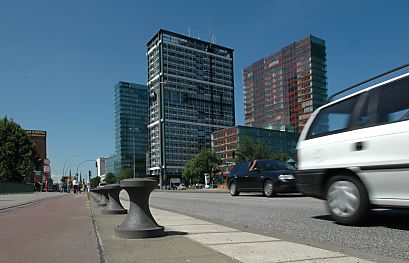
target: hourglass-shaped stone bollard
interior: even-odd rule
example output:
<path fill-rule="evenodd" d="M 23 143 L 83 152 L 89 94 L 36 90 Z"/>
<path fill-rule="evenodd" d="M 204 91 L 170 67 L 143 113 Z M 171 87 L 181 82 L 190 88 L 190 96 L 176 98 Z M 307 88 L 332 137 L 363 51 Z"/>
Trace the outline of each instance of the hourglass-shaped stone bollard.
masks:
<path fill-rule="evenodd" d="M 128 239 L 157 237 L 164 235 L 164 227 L 157 224 L 150 211 L 149 206 L 149 197 L 151 193 L 157 186 L 157 182 L 151 179 L 139 178 L 132 179 L 120 180 L 120 186 L 126 190 L 129 196 L 130 205 L 129 208 L 128 213 L 121 225 L 115 227 L 115 232 L 118 237 L 126 238 Z"/>
<path fill-rule="evenodd" d="M 94 202 L 97 203 L 98 203 L 101 197 L 101 193 L 96 188 L 94 189 L 89 190 L 91 191 L 91 195 Z"/>
<path fill-rule="evenodd" d="M 107 191 L 108 197 L 108 202 L 104 209 L 102 210 L 102 214 L 126 214 L 127 210 L 122 206 L 119 200 L 119 194 L 122 189 L 119 184 L 109 184 L 111 185 L 104 186 L 104 190 Z"/>
<path fill-rule="evenodd" d="M 97 204 L 99 206 L 106 206 L 108 202 L 108 191 L 103 188 L 105 187 L 97 187 L 96 189 L 98 194 L 99 192 L 101 196 Z"/>

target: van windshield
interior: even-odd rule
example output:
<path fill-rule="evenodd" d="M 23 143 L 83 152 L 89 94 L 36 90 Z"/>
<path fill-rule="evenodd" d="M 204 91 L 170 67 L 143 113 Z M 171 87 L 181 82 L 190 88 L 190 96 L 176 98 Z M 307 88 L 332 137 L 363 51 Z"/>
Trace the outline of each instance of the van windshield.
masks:
<path fill-rule="evenodd" d="M 307 138 L 308 139 L 322 135 L 329 134 L 337 131 L 341 131 L 347 129 L 355 106 L 359 96 L 355 96 L 339 102 L 322 109 L 320 111 L 317 116 L 313 122 L 311 127 L 308 131 Z"/>

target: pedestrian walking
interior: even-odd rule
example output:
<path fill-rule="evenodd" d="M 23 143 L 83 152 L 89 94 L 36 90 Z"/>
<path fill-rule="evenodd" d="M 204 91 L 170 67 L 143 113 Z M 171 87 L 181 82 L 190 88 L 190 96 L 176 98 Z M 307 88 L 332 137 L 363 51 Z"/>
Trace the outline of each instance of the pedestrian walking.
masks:
<path fill-rule="evenodd" d="M 81 182 L 82 188 L 81 190 L 84 192 L 86 191 L 86 186 L 85 181 L 86 180 L 82 179 L 82 184 Z"/>
<path fill-rule="evenodd" d="M 71 181 L 69 177 L 67 177 L 66 183 L 66 187 L 67 193 L 70 193 L 71 183 Z"/>
<path fill-rule="evenodd" d="M 76 194 L 78 190 L 78 182 L 76 178 L 74 178 L 73 182 L 74 194 Z"/>

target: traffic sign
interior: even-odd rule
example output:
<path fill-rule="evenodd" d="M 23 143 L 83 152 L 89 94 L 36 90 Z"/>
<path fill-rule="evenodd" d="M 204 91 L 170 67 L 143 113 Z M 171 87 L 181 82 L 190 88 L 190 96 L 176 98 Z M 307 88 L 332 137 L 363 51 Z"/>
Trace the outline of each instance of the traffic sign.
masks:
<path fill-rule="evenodd" d="M 50 164 L 50 160 L 47 158 L 45 158 L 43 162 L 45 166 L 46 165 L 49 165 Z"/>
<path fill-rule="evenodd" d="M 49 174 L 50 172 L 50 166 L 48 165 L 44 165 L 43 167 L 43 171 L 45 174 Z"/>

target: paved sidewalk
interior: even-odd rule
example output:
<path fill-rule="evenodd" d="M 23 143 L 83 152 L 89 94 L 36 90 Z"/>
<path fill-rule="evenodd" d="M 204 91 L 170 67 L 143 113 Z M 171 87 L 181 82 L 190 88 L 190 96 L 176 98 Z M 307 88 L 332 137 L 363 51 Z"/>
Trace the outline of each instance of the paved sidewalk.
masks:
<path fill-rule="evenodd" d="M 13 207 L 29 204 L 37 202 L 41 200 L 56 197 L 65 195 L 64 193 L 56 192 L 35 192 L 33 193 L 11 194 L 0 194 L 0 211 L 6 209 Z"/>
<path fill-rule="evenodd" d="M 57 197 L 50 193 L 44 193 L 40 195 L 30 194 L 22 194 L 19 196 L 9 195 L 10 199 L 15 201 L 8 201 L 11 209 L 4 209 L 0 211 L 0 224 L 1 228 L 0 241 L 0 261 L 10 263 L 35 263 L 40 262 L 44 263 L 57 262 L 62 263 L 99 262 L 99 252 L 94 228 L 86 195 L 60 194 L 61 198 Z M 22 206 L 24 200 L 28 205 Z M 0 196 L 4 200 L 5 196 Z M 33 199 L 29 200 L 30 195 Z"/>

